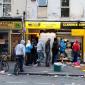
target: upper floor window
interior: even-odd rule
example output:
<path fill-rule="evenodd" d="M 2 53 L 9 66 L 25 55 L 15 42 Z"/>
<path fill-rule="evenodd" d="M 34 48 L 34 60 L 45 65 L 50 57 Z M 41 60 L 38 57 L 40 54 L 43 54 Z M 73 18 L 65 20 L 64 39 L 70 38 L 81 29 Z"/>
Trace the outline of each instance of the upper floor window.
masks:
<path fill-rule="evenodd" d="M 47 6 L 48 0 L 38 0 L 38 6 L 40 7 Z"/>
<path fill-rule="evenodd" d="M 11 3 L 11 0 L 3 0 L 4 3 Z"/>
<path fill-rule="evenodd" d="M 61 17 L 69 17 L 69 0 L 61 0 Z"/>
<path fill-rule="evenodd" d="M 69 0 L 62 0 L 61 5 L 64 6 L 69 6 Z"/>
<path fill-rule="evenodd" d="M 47 7 L 38 7 L 37 16 L 39 18 L 46 18 L 47 16 Z"/>
<path fill-rule="evenodd" d="M 37 0 L 38 4 L 37 11 L 37 17 L 40 18 L 46 18 L 47 16 L 47 8 L 48 0 Z"/>
<path fill-rule="evenodd" d="M 2 1 L 4 0 L 0 0 L 0 3 L 4 2 Z"/>
<path fill-rule="evenodd" d="M 11 8 L 11 4 L 3 4 L 3 16 L 10 16 Z"/>
<path fill-rule="evenodd" d="M 30 0 L 33 1 L 37 1 L 35 0 Z"/>

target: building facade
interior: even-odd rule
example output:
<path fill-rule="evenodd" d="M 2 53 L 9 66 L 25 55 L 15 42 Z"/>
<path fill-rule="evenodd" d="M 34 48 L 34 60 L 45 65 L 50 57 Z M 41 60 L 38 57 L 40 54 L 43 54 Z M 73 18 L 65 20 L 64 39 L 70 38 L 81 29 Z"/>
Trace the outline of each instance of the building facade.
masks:
<path fill-rule="evenodd" d="M 85 1 L 83 0 L 0 0 L 0 17 L 6 17 L 19 18 L 23 19 L 23 13 L 25 13 L 24 19 L 25 17 L 25 22 L 26 24 L 21 28 L 26 28 L 26 34 L 25 32 L 26 40 L 29 38 L 32 40 L 34 38 L 36 38 L 37 39 L 40 35 L 44 41 L 45 40 L 47 39 L 44 39 L 50 35 L 49 33 L 53 34 L 54 35 L 50 36 L 52 39 L 52 36 L 60 38 L 63 37 L 66 39 L 70 39 L 70 41 L 74 42 L 75 39 L 78 39 L 81 45 L 82 60 L 85 62 L 85 33 L 84 35 L 85 29 L 84 31 L 85 25 Z M 9 52 L 12 54 L 12 51 Z M 23 20 L 22 23 L 24 23 Z M 43 32 L 44 34 L 41 33 Z"/>
<path fill-rule="evenodd" d="M 14 7 L 14 5 L 16 1 L 12 0 L 0 0 L 0 54 L 7 53 L 9 55 L 9 59 L 11 59 L 12 61 L 14 53 L 14 49 L 16 45 L 22 37 L 22 29 L 23 23 L 22 22 L 22 18 L 21 13 L 19 16 L 19 12 L 18 9 L 15 9 L 14 11 L 15 5 Z M 16 10 L 16 12 L 14 15 L 14 12 Z"/>
<path fill-rule="evenodd" d="M 15 16 L 16 16 L 17 10 L 18 10 L 20 16 L 22 16 L 23 11 L 27 12 L 26 13 L 26 19 L 29 20 L 29 19 L 32 20 L 41 20 L 39 19 L 46 20 L 84 20 L 85 16 L 85 1 L 83 0 L 74 0 L 76 1 L 72 0 L 11 0 L 13 4 L 12 5 L 12 14 L 10 15 Z"/>
<path fill-rule="evenodd" d="M 22 17 L 23 15 L 24 10 L 26 13 L 26 19 L 29 20 L 84 20 L 85 18 L 85 1 L 83 0 L 74 0 L 76 1 L 72 0 L 0 0 L 0 17 L 6 16 L 17 17 L 15 16 Z"/>

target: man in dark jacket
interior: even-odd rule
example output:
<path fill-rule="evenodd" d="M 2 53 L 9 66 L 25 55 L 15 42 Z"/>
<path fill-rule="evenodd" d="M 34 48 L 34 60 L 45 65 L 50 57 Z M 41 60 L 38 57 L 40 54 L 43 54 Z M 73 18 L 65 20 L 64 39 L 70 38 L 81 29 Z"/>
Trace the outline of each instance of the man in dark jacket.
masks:
<path fill-rule="evenodd" d="M 57 38 L 54 38 L 54 41 L 52 47 L 52 64 L 54 64 L 54 62 L 57 62 L 59 49 L 59 44 Z"/>
<path fill-rule="evenodd" d="M 50 57 L 51 59 L 50 52 L 50 40 L 49 37 L 45 45 L 45 47 L 46 59 L 46 64 L 45 62 L 46 67 L 49 67 L 50 65 Z"/>

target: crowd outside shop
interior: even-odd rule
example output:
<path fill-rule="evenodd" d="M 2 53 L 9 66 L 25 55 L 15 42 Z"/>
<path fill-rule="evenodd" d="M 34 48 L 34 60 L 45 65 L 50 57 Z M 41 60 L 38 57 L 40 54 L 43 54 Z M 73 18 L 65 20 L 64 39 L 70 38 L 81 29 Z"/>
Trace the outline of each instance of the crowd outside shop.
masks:
<path fill-rule="evenodd" d="M 60 40 L 60 41 L 55 37 L 53 42 L 52 45 L 52 49 L 51 46 L 51 42 L 50 44 L 51 40 L 49 37 L 46 42 L 42 42 L 44 41 L 41 39 L 38 40 L 37 46 L 36 46 L 33 44 L 30 43 L 34 43 L 29 40 L 28 41 L 25 47 L 25 54 L 26 52 L 25 59 L 25 65 L 29 66 L 30 65 L 35 65 L 40 66 L 43 64 L 40 64 L 44 62 L 44 64 L 47 68 L 48 67 L 52 64 L 57 63 L 60 58 L 62 64 L 62 59 L 66 58 L 68 60 L 72 63 L 78 62 L 78 60 L 80 49 L 80 45 L 76 39 L 71 47 L 71 42 L 69 40 L 65 41 L 62 37 Z M 52 56 L 51 54 L 52 51 Z M 75 51 L 76 49 L 76 53 Z"/>

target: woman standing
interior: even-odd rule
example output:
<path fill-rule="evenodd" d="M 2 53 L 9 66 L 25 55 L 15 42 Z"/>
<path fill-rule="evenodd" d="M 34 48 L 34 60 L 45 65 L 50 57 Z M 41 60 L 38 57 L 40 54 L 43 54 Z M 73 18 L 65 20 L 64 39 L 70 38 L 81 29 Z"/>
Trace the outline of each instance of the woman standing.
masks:
<path fill-rule="evenodd" d="M 31 50 L 33 47 L 31 44 L 30 40 L 28 40 L 28 43 L 27 41 L 25 52 L 26 50 L 26 65 L 32 64 L 32 59 L 31 54 Z"/>

